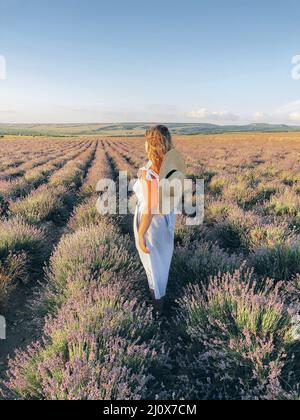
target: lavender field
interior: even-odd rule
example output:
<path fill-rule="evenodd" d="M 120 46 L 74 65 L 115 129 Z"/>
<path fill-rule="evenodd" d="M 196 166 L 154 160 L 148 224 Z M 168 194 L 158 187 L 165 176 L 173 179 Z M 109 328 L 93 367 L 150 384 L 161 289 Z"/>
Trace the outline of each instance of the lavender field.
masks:
<path fill-rule="evenodd" d="M 169 281 L 165 316 L 160 319 L 154 314 L 145 274 L 135 249 L 132 234 L 132 216 L 100 216 L 96 209 L 96 182 L 103 177 L 117 180 L 119 170 L 126 170 L 132 179 L 145 159 L 143 138 L 90 137 L 3 137 L 0 142 L 0 313 L 8 319 L 7 340 L 0 342 L 0 391 L 3 399 L 64 400 L 179 400 L 299 400 L 300 394 L 300 139 L 299 133 L 229 133 L 215 135 L 175 136 L 175 143 L 187 160 L 188 177 L 205 179 L 205 218 L 203 226 L 186 227 L 183 215 L 178 218 L 175 236 L 176 244 Z"/>

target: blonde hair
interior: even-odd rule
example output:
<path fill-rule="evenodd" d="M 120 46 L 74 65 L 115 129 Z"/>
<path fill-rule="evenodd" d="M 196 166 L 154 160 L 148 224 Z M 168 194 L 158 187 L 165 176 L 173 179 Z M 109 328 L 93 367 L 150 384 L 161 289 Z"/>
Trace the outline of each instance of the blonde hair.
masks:
<path fill-rule="evenodd" d="M 161 125 L 156 126 L 152 127 L 146 131 L 146 137 L 148 145 L 148 158 L 152 163 L 155 168 L 160 172 L 161 165 L 163 160 L 166 153 L 175 148 L 169 129 L 165 126 Z"/>

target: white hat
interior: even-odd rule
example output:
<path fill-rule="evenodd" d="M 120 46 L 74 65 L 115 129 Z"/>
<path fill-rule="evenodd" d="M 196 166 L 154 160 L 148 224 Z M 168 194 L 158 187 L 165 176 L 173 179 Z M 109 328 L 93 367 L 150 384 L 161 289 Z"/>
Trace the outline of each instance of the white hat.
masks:
<path fill-rule="evenodd" d="M 176 149 L 172 149 L 166 154 L 162 163 L 160 173 L 159 196 L 159 210 L 161 214 L 169 214 L 173 209 L 177 208 L 179 203 L 182 198 L 184 190 L 184 182 L 186 170 L 186 165 L 183 157 Z"/>

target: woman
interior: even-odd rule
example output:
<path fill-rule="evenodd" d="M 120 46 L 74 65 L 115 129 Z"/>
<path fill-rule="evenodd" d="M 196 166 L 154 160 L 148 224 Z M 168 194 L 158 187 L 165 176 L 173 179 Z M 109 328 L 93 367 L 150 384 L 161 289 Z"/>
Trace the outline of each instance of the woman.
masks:
<path fill-rule="evenodd" d="M 171 135 L 167 127 L 159 125 L 147 130 L 145 148 L 149 160 L 147 165 L 139 170 L 138 176 L 139 178 L 134 187 L 134 191 L 137 197 L 137 205 L 134 220 L 134 230 L 136 246 L 147 275 L 149 285 L 151 294 L 154 301 L 154 308 L 162 314 L 163 308 L 164 298 L 166 291 L 170 267 L 174 249 L 174 234 L 176 219 L 175 209 L 168 214 L 160 214 L 159 209 L 159 199 L 158 189 L 161 166 L 165 156 L 174 146 Z"/>

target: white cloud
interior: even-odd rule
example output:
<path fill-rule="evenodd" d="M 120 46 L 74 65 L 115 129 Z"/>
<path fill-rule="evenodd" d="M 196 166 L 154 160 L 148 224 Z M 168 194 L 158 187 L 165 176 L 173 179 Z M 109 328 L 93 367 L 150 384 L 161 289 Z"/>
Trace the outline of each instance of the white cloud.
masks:
<path fill-rule="evenodd" d="M 282 123 L 290 124 L 293 120 L 294 123 L 299 123 L 300 121 L 300 100 L 294 100 L 280 107 L 276 110 L 274 112 L 272 116 L 275 121 Z"/>
<path fill-rule="evenodd" d="M 193 119 L 201 120 L 204 121 L 225 122 L 231 122 L 238 121 L 239 117 L 238 116 L 227 111 L 210 111 L 205 108 L 201 108 L 195 111 L 192 111 L 186 114 L 186 117 Z"/>
<path fill-rule="evenodd" d="M 295 121 L 300 122 L 300 112 L 294 112 L 290 114 L 289 117 L 289 118 L 291 121 Z"/>
<path fill-rule="evenodd" d="M 188 117 L 193 118 L 203 119 L 207 118 L 209 114 L 207 110 L 204 108 L 203 108 L 196 111 L 192 111 L 187 114 Z"/>
<path fill-rule="evenodd" d="M 259 111 L 245 112 L 237 110 L 236 114 L 225 110 L 213 110 L 203 107 L 195 108 L 191 111 L 182 107 L 170 104 L 146 104 L 138 106 L 134 108 L 124 105 L 103 104 L 101 99 L 98 103 L 95 101 L 90 104 L 86 101 L 82 103 L 74 101 L 74 104 L 64 104 L 45 103 L 39 104 L 23 101 L 16 103 L 8 98 L 2 96 L 0 99 L 0 123 L 23 123 L 27 122 L 34 123 L 81 123 L 104 122 L 108 123 L 119 122 L 149 122 L 166 123 L 170 122 L 193 123 L 208 123 L 224 125 L 235 124 L 262 123 L 289 124 L 300 125 L 300 100 L 296 100 L 269 112 Z"/>
<path fill-rule="evenodd" d="M 266 122 L 269 118 L 269 117 L 266 113 L 262 112 L 256 112 L 253 116 L 254 121 L 260 122 L 262 121 Z"/>
<path fill-rule="evenodd" d="M 291 102 L 281 107 L 276 111 L 279 113 L 287 113 L 296 112 L 300 111 L 300 100 L 296 100 Z"/>

